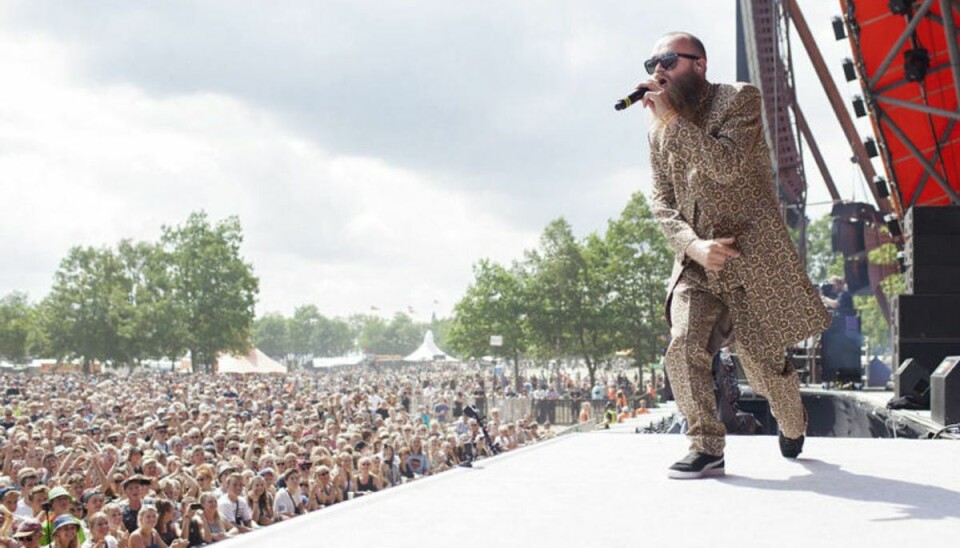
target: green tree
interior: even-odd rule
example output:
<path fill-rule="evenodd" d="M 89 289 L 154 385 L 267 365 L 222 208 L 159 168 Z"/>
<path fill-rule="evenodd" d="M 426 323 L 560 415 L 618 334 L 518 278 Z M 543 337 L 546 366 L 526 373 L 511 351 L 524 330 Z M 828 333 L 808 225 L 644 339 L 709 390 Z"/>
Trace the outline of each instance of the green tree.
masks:
<path fill-rule="evenodd" d="M 189 350 L 194 371 L 210 371 L 219 352 L 244 353 L 249 351 L 255 303 L 259 287 L 251 265 L 245 262 L 240 255 L 240 248 L 243 238 L 239 220 L 233 216 L 212 225 L 204 211 L 191 214 L 184 225 L 173 227 L 164 226 L 160 246 L 168 269 L 167 274 L 172 285 L 170 295 L 173 305 L 184 324 L 184 346 Z"/>
<path fill-rule="evenodd" d="M 304 305 L 296 309 L 288 325 L 288 331 L 290 339 L 290 352 L 305 360 L 309 357 L 341 355 L 354 348 L 355 333 L 348 322 L 340 319 L 331 319 L 322 315 L 315 305 Z"/>
<path fill-rule="evenodd" d="M 398 311 L 389 322 L 380 317 L 371 315 L 353 315 L 349 320 L 352 332 L 356 333 L 360 347 L 366 352 L 387 355 L 406 355 L 415 350 L 420 344 L 429 325 L 415 322 L 406 314 Z"/>
<path fill-rule="evenodd" d="M 58 358 L 82 358 L 84 372 L 89 372 L 93 361 L 109 364 L 124 363 L 130 359 L 130 345 L 122 333 L 123 324 L 131 320 L 133 309 L 129 302 L 130 282 L 124 273 L 122 263 L 114 252 L 106 248 L 73 247 L 60 265 L 51 292 L 42 303 L 44 325 L 50 351 Z"/>
<path fill-rule="evenodd" d="M 855 307 L 859 312 L 861 320 L 861 330 L 868 344 L 868 351 L 872 353 L 883 353 L 891 350 L 891 327 L 883 313 L 876 298 L 872 295 L 854 296 Z M 883 265 L 893 265 L 896 261 L 897 248 L 893 243 L 887 243 L 869 252 L 867 257 L 870 263 Z M 894 296 L 902 293 L 905 289 L 903 274 L 899 272 L 888 276 L 880 281 L 880 287 L 889 303 Z"/>
<path fill-rule="evenodd" d="M 655 362 L 663 353 L 668 334 L 668 328 L 664 312 L 666 293 L 666 282 L 669 278 L 673 263 L 673 253 L 662 234 L 643 195 L 638 192 L 633 195 L 618 219 L 610 221 L 605 235 L 606 245 L 609 253 L 605 268 L 610 290 L 613 296 L 610 316 L 616 319 L 614 327 L 617 345 L 619 350 L 630 350 L 638 367 Z"/>
<path fill-rule="evenodd" d="M 13 292 L 0 299 L 0 357 L 15 363 L 22 363 L 26 360 L 30 352 L 31 332 L 33 328 L 33 317 L 32 308 L 25 293 L 19 292 Z"/>
<path fill-rule="evenodd" d="M 589 374 L 591 384 L 595 381 L 596 370 L 602 361 L 610 356 L 613 350 L 607 306 L 611 303 L 611 295 L 603 273 L 607 252 L 601 239 L 591 236 L 584 245 L 577 241 L 568 222 L 561 218 L 548 224 L 541 237 L 539 249 L 528 252 L 525 266 L 530 275 L 529 294 L 529 326 L 535 353 L 542 357 L 562 358 L 575 355 L 582 358 Z"/>
<path fill-rule="evenodd" d="M 460 355 L 477 358 L 491 354 L 511 358 L 513 363 L 514 384 L 519 384 L 519 365 L 521 357 L 527 348 L 526 323 L 527 319 L 526 300 L 524 287 L 525 277 L 518 265 L 509 270 L 484 258 L 473 266 L 474 280 L 454 308 L 454 315 L 446 338 L 438 338 L 438 344 L 448 343 L 451 349 Z M 502 345 L 498 348 L 490 346 L 490 338 L 495 335 L 502 337 Z"/>
<path fill-rule="evenodd" d="M 833 218 L 828 214 L 808 224 L 807 233 L 807 273 L 813 283 L 818 284 L 825 282 L 832 276 L 843 276 L 843 258 L 842 254 L 834 252 L 832 246 L 832 228 Z"/>
<path fill-rule="evenodd" d="M 184 355 L 186 349 L 185 342 L 187 337 L 183 320 L 173 296 L 173 285 L 164 252 L 156 244 L 123 240 L 118 244 L 116 253 L 125 277 L 128 291 L 127 302 L 133 310 L 128 320 L 119 326 L 121 339 L 126 348 L 126 353 L 135 362 L 145 358 L 167 358 L 174 362 Z"/>
<path fill-rule="evenodd" d="M 255 346 L 269 356 L 280 360 L 291 353 L 288 330 L 288 320 L 279 313 L 270 313 L 254 321 L 253 328 L 253 338 Z"/>

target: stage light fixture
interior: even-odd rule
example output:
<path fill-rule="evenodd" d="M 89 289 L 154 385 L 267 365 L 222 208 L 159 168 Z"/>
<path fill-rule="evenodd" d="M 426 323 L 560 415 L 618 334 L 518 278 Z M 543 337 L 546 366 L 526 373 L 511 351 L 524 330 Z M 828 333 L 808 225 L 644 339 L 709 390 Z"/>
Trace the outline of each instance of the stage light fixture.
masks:
<path fill-rule="evenodd" d="M 853 100 L 852 103 L 855 114 L 857 118 L 864 118 L 867 114 L 864 100 L 860 95 L 856 95 Z"/>
<path fill-rule="evenodd" d="M 832 25 L 836 40 L 841 40 L 846 38 L 846 34 L 844 25 L 843 20 L 840 16 L 836 16 L 832 18 Z"/>
<path fill-rule="evenodd" d="M 891 0 L 888 2 L 888 6 L 892 14 L 897 15 L 909 15 L 912 10 L 912 0 Z"/>
<path fill-rule="evenodd" d="M 898 238 L 902 236 L 902 231 L 901 227 L 900 222 L 896 215 L 891 213 L 884 217 L 885 222 L 888 229 L 890 233 L 894 238 Z"/>
<path fill-rule="evenodd" d="M 872 137 L 868 137 L 863 143 L 869 158 L 874 158 L 878 156 L 878 151 L 877 147 L 876 142 Z"/>
<path fill-rule="evenodd" d="M 915 48 L 904 52 L 904 72 L 906 80 L 912 82 L 920 82 L 924 80 L 930 65 L 929 54 L 925 48 Z"/>
<path fill-rule="evenodd" d="M 886 199 L 890 197 L 889 187 L 886 180 L 881 176 L 876 176 L 874 179 L 874 184 L 877 190 L 877 195 L 882 199 Z"/>
<path fill-rule="evenodd" d="M 857 78 L 855 67 L 852 58 L 845 58 L 843 61 L 842 66 L 845 77 L 848 82 L 858 79 Z"/>

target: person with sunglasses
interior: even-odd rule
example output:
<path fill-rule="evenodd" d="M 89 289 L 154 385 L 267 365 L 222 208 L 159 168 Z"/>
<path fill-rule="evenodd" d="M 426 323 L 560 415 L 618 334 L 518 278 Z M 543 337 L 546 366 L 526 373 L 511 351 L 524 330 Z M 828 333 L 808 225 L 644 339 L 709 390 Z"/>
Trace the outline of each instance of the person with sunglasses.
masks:
<path fill-rule="evenodd" d="M 716 84 L 707 81 L 708 57 L 701 41 L 690 33 L 674 32 L 660 37 L 644 67 L 651 78 L 637 87 L 648 90 L 642 100 L 653 121 L 649 134 L 650 158 L 655 186 L 650 206 L 676 258 L 669 283 L 666 316 L 672 332 L 664 360 L 679 409 L 688 421 L 689 454 L 669 468 L 668 477 L 681 479 L 724 475 L 725 426 L 718 420 L 711 368 L 714 353 L 732 341 L 734 325 L 738 353 L 752 387 L 767 398 L 781 429 L 780 448 L 786 458 L 795 458 L 802 449 L 807 419 L 800 397 L 798 373 L 785 364 L 784 351 L 791 344 L 826 329 L 829 320 L 795 250 L 781 216 L 775 192 L 771 159 L 763 127 L 761 92 L 753 84 Z"/>

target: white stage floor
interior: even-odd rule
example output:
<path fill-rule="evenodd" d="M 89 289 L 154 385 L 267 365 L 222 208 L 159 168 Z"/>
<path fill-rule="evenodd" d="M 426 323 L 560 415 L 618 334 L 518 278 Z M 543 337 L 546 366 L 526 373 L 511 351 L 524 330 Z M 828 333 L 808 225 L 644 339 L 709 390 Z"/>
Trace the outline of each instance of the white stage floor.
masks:
<path fill-rule="evenodd" d="M 781 457 L 774 436 L 728 437 L 725 478 L 701 480 L 669 480 L 664 473 L 669 465 L 686 453 L 686 439 L 681 435 L 633 434 L 634 422 L 606 431 L 572 434 L 478 463 L 474 469 L 459 469 L 342 504 L 237 538 L 229 546 L 483 547 L 617 547 L 624 546 L 711 547 L 807 547 L 811 546 L 920 548 L 956 546 L 960 535 L 960 442 L 940 440 L 808 438 L 801 458 L 792 462 Z"/>

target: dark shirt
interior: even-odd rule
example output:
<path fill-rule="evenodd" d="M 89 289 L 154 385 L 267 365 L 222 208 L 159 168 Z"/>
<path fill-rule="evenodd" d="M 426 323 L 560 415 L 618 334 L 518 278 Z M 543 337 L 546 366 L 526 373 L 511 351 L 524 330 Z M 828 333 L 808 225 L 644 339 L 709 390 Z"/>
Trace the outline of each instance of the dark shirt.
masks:
<path fill-rule="evenodd" d="M 835 310 L 835 314 L 843 316 L 855 315 L 855 311 L 851 294 L 846 291 L 840 291 L 837 295 L 835 299 L 838 305 Z"/>

